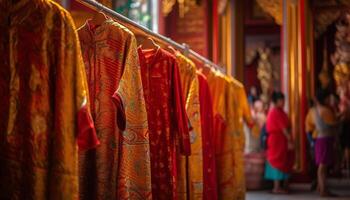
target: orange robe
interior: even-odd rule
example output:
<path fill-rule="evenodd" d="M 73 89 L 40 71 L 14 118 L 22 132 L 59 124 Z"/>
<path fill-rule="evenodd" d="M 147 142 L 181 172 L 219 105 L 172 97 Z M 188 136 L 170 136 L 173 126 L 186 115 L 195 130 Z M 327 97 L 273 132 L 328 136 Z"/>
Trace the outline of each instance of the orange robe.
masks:
<path fill-rule="evenodd" d="M 225 76 L 216 72 L 210 71 L 206 73 L 208 80 L 211 93 L 212 91 L 215 118 L 214 129 L 216 141 L 216 150 L 217 172 L 219 188 L 219 199 L 245 199 L 245 185 L 244 172 L 243 153 L 245 141 L 243 129 L 243 125 L 244 121 L 250 125 L 252 124 L 252 121 L 247 99 L 243 85 L 233 78 Z"/>
<path fill-rule="evenodd" d="M 218 199 L 234 199 L 232 190 L 234 190 L 234 175 L 233 171 L 234 161 L 234 143 L 232 137 L 229 133 L 232 125 L 232 121 L 233 105 L 228 103 L 229 99 L 229 95 L 231 90 L 230 85 L 226 78 L 219 73 L 211 70 L 203 71 L 206 76 L 209 84 L 209 88 L 213 98 L 214 124 L 214 129 L 215 151 L 217 179 L 218 189 Z"/>
<path fill-rule="evenodd" d="M 147 115 L 142 88 L 141 72 L 138 58 L 136 40 L 133 34 L 126 28 L 110 19 L 106 19 L 100 26 L 96 26 L 89 21 L 84 26 L 79 29 L 79 33 L 85 66 L 87 73 L 89 88 L 89 92 L 91 99 L 91 108 L 98 136 L 102 144 L 97 149 L 82 153 L 80 159 L 80 175 L 81 199 L 151 199 L 151 186 L 150 163 Z"/>
<path fill-rule="evenodd" d="M 52 1 L 38 0 L 28 0 L 14 1 L 0 0 L 0 38 L 4 40 L 0 44 L 0 52 L 2 56 L 0 71 L 0 175 L 0 199 L 78 199 L 78 145 L 84 149 L 95 147 L 98 143 L 89 109 L 86 77 L 77 34 L 72 20 L 69 13 Z"/>
<path fill-rule="evenodd" d="M 180 53 L 176 53 L 177 62 L 179 67 L 181 83 L 184 97 L 185 97 L 187 115 L 189 119 L 190 132 L 191 150 L 191 155 L 187 157 L 179 155 L 178 160 L 178 187 L 179 199 L 187 199 L 187 194 L 190 199 L 203 199 L 203 156 L 202 151 L 203 147 L 202 145 L 201 122 L 200 114 L 199 91 L 199 83 L 196 72 L 196 67 L 194 63 Z M 188 181 L 189 185 L 186 186 L 187 181 L 186 170 L 188 171 Z M 189 191 L 186 191 L 188 187 Z M 186 165 L 188 168 L 186 169 Z"/>
<path fill-rule="evenodd" d="M 250 128 L 253 123 L 249 106 L 247 98 L 243 84 L 231 77 L 226 78 L 230 85 L 230 92 L 228 96 L 228 105 L 233 105 L 233 108 L 228 110 L 233 111 L 229 118 L 229 119 L 233 120 L 228 123 L 230 127 L 228 133 L 232 136 L 232 140 L 234 143 L 233 154 L 234 152 L 234 164 L 233 166 L 234 170 L 234 187 L 232 191 L 234 195 L 234 199 L 245 199 L 245 194 L 246 190 L 245 184 L 244 161 L 244 148 L 245 144 L 244 123 L 247 123 Z"/>
<path fill-rule="evenodd" d="M 145 95 L 149 126 L 149 130 L 152 180 L 152 193 L 153 199 L 177 199 L 176 186 L 176 165 L 176 140 L 180 145 L 180 152 L 185 155 L 190 155 L 190 145 L 188 129 L 188 122 L 185 109 L 185 105 L 182 93 L 179 71 L 175 57 L 161 48 L 148 50 L 143 50 L 139 47 L 139 53 L 142 75 L 143 86 Z"/>

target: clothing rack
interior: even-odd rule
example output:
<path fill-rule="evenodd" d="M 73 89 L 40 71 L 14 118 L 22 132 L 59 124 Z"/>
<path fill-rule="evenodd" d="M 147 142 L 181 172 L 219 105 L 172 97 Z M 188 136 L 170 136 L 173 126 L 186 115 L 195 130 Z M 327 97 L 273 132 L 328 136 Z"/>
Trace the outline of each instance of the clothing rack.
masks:
<path fill-rule="evenodd" d="M 176 42 L 171 39 L 160 34 L 154 32 L 140 25 L 124 16 L 94 0 L 75 0 L 78 2 L 96 11 L 99 11 L 104 13 L 110 17 L 111 17 L 119 21 L 123 24 L 128 24 L 157 40 L 159 40 L 168 44 L 183 52 L 188 52 L 188 55 L 191 56 L 207 65 L 213 67 L 223 73 L 224 73 L 224 69 L 206 58 L 203 56 L 192 50 L 191 50 L 187 44 L 182 44 L 182 45 Z"/>

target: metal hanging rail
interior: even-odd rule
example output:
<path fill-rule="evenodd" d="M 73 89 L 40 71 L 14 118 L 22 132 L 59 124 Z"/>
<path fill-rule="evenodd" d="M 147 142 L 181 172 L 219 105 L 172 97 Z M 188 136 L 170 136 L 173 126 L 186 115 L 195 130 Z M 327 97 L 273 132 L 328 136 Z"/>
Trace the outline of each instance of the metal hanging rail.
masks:
<path fill-rule="evenodd" d="M 96 11 L 100 11 L 111 17 L 124 25 L 127 24 L 127 25 L 131 25 L 132 27 L 137 29 L 157 40 L 159 40 L 168 44 L 174 47 L 179 50 L 184 51 L 188 51 L 189 56 L 191 56 L 207 65 L 211 66 L 218 70 L 222 71 L 223 73 L 224 69 L 196 52 L 188 48 L 187 44 L 182 45 L 176 42 L 171 39 L 160 34 L 154 32 L 140 25 L 124 16 L 94 0 L 75 0 L 78 2 Z"/>

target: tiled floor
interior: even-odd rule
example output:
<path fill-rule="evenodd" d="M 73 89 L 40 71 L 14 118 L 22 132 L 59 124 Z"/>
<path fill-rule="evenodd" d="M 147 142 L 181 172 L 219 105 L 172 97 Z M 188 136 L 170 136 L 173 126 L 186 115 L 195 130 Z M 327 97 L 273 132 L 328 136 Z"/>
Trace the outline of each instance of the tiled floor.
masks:
<path fill-rule="evenodd" d="M 309 189 L 310 186 L 307 184 L 299 184 L 295 185 L 295 184 L 291 185 L 291 194 L 287 195 L 276 195 L 272 194 L 268 191 L 248 191 L 246 199 L 249 200 L 334 200 L 350 200 L 350 180 L 332 180 L 330 184 L 332 186 L 330 187 L 332 192 L 338 195 L 338 197 L 334 198 L 322 198 L 315 192 L 310 192 Z"/>

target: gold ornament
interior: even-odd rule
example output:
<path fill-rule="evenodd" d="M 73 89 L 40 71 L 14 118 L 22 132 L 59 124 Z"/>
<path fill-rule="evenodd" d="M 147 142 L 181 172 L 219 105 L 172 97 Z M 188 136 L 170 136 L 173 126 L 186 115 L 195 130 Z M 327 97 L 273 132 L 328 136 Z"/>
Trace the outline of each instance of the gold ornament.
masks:
<path fill-rule="evenodd" d="M 164 15 L 165 16 L 169 15 L 169 14 L 173 9 L 173 8 L 176 3 L 177 2 L 179 6 L 179 15 L 182 19 L 184 17 L 186 13 L 190 10 L 191 6 L 195 6 L 196 4 L 196 0 L 162 0 L 162 11 Z"/>
<path fill-rule="evenodd" d="M 270 52 L 271 52 L 269 48 L 259 48 L 258 50 L 260 57 L 259 61 L 258 62 L 258 67 L 257 71 L 258 75 L 258 79 L 260 80 L 261 90 L 262 88 L 261 100 L 266 104 L 264 105 L 268 105 L 270 93 L 273 91 L 274 87 L 274 82 L 278 77 L 278 73 L 275 72 L 275 70 L 270 61 Z"/>
<path fill-rule="evenodd" d="M 174 4 L 175 6 L 176 0 L 162 0 L 162 14 L 163 12 L 164 16 L 166 16 L 172 11 Z"/>
<path fill-rule="evenodd" d="M 282 3 L 282 1 L 280 0 L 256 0 L 256 1 L 261 8 L 268 14 L 273 17 L 275 21 L 278 25 L 282 25 L 283 23 Z"/>

